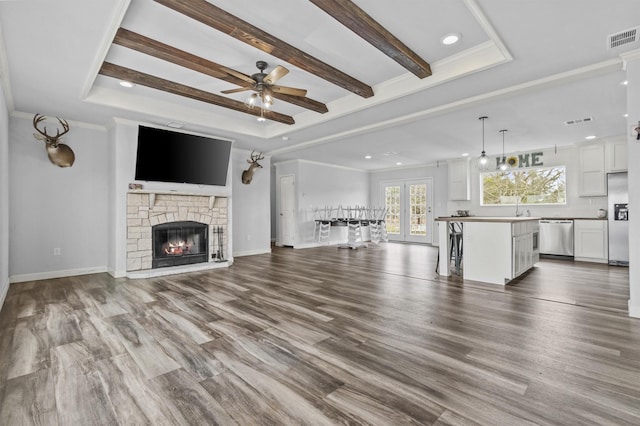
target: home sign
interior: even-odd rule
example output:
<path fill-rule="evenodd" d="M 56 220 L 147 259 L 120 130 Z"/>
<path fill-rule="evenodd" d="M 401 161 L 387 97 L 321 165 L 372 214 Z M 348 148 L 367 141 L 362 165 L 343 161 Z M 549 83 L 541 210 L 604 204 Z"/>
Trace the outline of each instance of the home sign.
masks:
<path fill-rule="evenodd" d="M 515 168 L 515 167 L 520 168 L 534 167 L 543 165 L 543 159 L 542 161 L 543 153 L 541 152 L 533 152 L 531 153 L 518 154 L 517 156 L 509 156 L 506 160 L 510 167 Z M 496 167 L 498 167 L 500 163 L 501 157 L 496 157 Z"/>

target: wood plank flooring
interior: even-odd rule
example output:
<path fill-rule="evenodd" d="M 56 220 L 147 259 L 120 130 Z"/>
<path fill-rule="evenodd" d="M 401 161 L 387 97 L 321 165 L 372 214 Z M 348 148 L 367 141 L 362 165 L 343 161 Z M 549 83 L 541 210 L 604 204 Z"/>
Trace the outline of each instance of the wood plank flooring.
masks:
<path fill-rule="evenodd" d="M 299 250 L 277 248 L 270 254 L 238 258 L 231 268 L 142 280 L 115 279 L 105 274 L 12 284 L 0 316 L 0 425 L 258 425 L 409 424 L 432 425 L 640 425 L 640 320 L 627 317 L 628 275 L 627 268 L 543 259 L 529 274 L 504 287 L 437 276 L 434 272 L 437 253 L 433 247 L 386 243 L 354 251 L 327 247 Z"/>

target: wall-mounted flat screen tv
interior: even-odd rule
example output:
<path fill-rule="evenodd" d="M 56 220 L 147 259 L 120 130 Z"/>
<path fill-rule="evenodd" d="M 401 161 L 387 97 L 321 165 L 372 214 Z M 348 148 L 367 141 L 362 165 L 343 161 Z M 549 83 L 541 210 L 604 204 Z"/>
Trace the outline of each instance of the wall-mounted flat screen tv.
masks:
<path fill-rule="evenodd" d="M 210 138 L 148 127 L 139 126 L 135 177 L 136 180 L 225 186 L 226 182 L 231 146 L 231 141 Z"/>

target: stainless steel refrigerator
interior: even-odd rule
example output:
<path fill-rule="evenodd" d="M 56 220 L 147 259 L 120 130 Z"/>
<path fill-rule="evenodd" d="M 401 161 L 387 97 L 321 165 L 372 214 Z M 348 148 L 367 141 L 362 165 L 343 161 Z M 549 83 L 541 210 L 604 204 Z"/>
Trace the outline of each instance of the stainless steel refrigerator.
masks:
<path fill-rule="evenodd" d="M 628 182 L 627 173 L 613 173 L 608 175 L 608 225 L 609 247 L 609 264 L 618 265 L 628 265 L 629 259 L 628 200 Z"/>

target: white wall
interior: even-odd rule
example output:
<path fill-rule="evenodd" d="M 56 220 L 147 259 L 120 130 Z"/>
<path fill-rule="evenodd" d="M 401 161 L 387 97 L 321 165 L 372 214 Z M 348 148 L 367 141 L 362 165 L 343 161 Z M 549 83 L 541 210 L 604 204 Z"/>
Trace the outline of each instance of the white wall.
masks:
<path fill-rule="evenodd" d="M 78 123 L 70 123 L 71 131 L 62 138 L 75 152 L 76 160 L 72 167 L 60 168 L 52 164 L 48 159 L 43 142 L 35 139 L 32 118 L 13 116 L 10 120 L 9 153 L 9 171 L 11 176 L 9 201 L 11 222 L 9 237 L 11 248 L 9 255 L 9 268 L 12 282 L 101 271 L 106 270 L 108 241 L 107 234 L 108 219 L 107 196 L 108 178 L 107 133 L 103 130 Z M 61 249 L 61 256 L 54 256 L 52 252 L 56 247 Z M 51 133 L 56 123 L 55 119 L 47 124 Z"/>
<path fill-rule="evenodd" d="M 2 85 L 0 85 L 0 309 L 4 302 L 9 285 L 9 197 L 9 127 L 9 119 L 5 96 Z"/>
<path fill-rule="evenodd" d="M 254 169 L 254 175 L 251 183 L 247 185 L 243 184 L 241 179 L 243 170 L 249 169 L 247 161 L 251 155 L 251 151 L 232 149 L 231 162 L 233 186 L 232 197 L 234 202 L 233 217 L 234 228 L 233 237 L 233 252 L 234 256 L 250 255 L 270 252 L 271 236 L 271 204 L 270 200 L 271 184 L 271 169 L 270 156 L 258 162 L 263 167 Z"/>
<path fill-rule="evenodd" d="M 279 218 L 279 192 L 278 183 L 281 176 L 291 174 L 295 174 L 296 200 L 296 218 L 297 222 L 294 248 L 301 248 L 319 245 L 314 238 L 314 209 L 328 205 L 336 207 L 342 205 L 343 207 L 369 205 L 369 191 L 368 172 L 301 160 L 277 164 L 276 177 L 276 212 L 276 218 Z M 330 243 L 339 243 L 347 241 L 346 227 L 332 227 Z"/>
<path fill-rule="evenodd" d="M 439 165 L 418 167 L 404 168 L 377 172 L 375 171 L 370 173 L 369 177 L 370 195 L 371 205 L 376 206 L 384 206 L 385 202 L 382 196 L 381 189 L 381 183 L 391 181 L 417 179 L 432 178 L 433 186 L 433 217 L 443 216 L 447 214 L 448 190 L 448 184 L 447 165 L 444 163 Z M 433 237 L 433 244 L 438 245 L 438 237 L 437 226 L 434 226 Z"/>
<path fill-rule="evenodd" d="M 109 216 L 109 237 L 108 272 L 115 277 L 122 277 L 126 275 L 126 224 L 128 183 L 134 182 L 137 141 L 137 124 L 117 119 L 109 130 Z"/>
<path fill-rule="evenodd" d="M 629 267 L 630 291 L 630 298 L 628 303 L 630 316 L 640 318 L 640 214 L 640 184 L 640 162 L 640 141 L 631 136 L 630 130 L 640 122 L 640 51 L 636 50 L 634 56 L 627 58 L 627 109 L 628 117 L 627 121 L 628 155 L 629 206 L 631 213 L 629 217 L 629 255 L 630 263 Z"/>
<path fill-rule="evenodd" d="M 578 197 L 578 147 L 561 147 L 555 153 L 554 149 L 540 150 L 530 150 L 526 152 L 543 152 L 542 160 L 544 166 L 566 166 L 566 181 L 567 201 L 566 205 L 558 206 L 547 205 L 543 206 L 533 206 L 519 207 L 520 212 L 530 211 L 531 216 L 548 217 L 596 217 L 599 209 L 607 209 L 607 197 Z M 516 216 L 516 206 L 480 206 L 480 187 L 479 172 L 474 159 L 472 159 L 470 169 L 471 201 L 449 201 L 447 211 L 449 215 L 459 209 L 464 210 L 469 210 L 471 215 L 482 216 Z M 507 153 L 506 156 L 516 155 L 519 153 Z"/>

